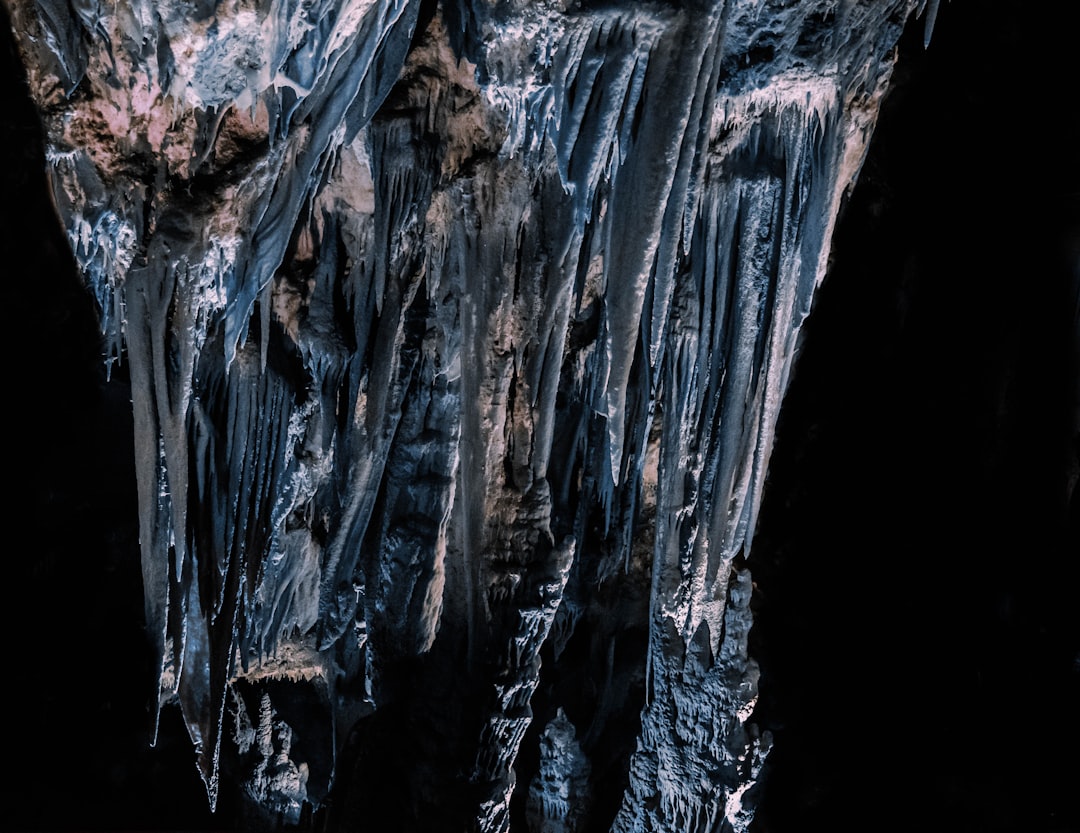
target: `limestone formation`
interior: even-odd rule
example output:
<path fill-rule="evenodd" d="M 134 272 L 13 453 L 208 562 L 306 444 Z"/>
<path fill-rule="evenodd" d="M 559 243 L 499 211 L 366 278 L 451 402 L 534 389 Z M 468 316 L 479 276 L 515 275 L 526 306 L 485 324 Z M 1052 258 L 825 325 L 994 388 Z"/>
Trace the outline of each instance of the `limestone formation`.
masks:
<path fill-rule="evenodd" d="M 814 293 L 825 274 L 836 215 L 860 171 L 905 24 L 917 15 L 932 29 L 937 0 L 721 0 L 697 3 L 482 0 L 201 0 L 197 2 L 11 0 L 11 18 L 45 130 L 53 196 L 80 271 L 97 301 L 109 367 L 125 366 L 132 382 L 145 616 L 157 656 L 155 710 L 180 709 L 211 806 L 232 788 L 284 825 L 321 813 L 329 830 L 392 814 L 396 830 L 503 832 L 520 812 L 534 830 L 746 831 L 754 814 L 753 789 L 772 739 L 753 721 L 759 668 L 748 648 L 753 586 L 748 560 L 777 418 Z M 570 681 L 544 697 L 542 725 L 533 725 L 542 673 Z M 594 795 L 622 793 L 606 822 Z M 517 775 L 524 743 L 535 760 L 526 779 Z"/>

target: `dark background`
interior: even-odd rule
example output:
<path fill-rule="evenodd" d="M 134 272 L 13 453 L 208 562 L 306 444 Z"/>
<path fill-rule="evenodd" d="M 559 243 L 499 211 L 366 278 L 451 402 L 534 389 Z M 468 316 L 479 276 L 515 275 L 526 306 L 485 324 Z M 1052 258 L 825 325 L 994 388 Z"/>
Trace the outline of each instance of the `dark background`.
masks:
<path fill-rule="evenodd" d="M 757 833 L 819 830 L 1074 833 L 1080 830 L 1080 539 L 1077 527 L 1080 217 L 1077 41 L 1070 20 L 1057 17 L 1068 3 L 943 2 L 932 43 L 923 49 L 921 21 L 912 21 L 866 165 L 838 226 L 832 269 L 813 309 L 782 415 L 751 563 L 759 590 L 753 646 L 764 670 L 757 718 L 777 739 L 758 797 Z M 129 395 L 122 365 L 104 378 L 93 306 L 83 292 L 47 195 L 39 129 L 4 22 L 0 85 L 2 276 L 7 306 L 8 520 L 4 561 L 5 698 L 3 824 L 8 830 L 232 830 L 238 823 L 227 793 L 216 816 L 209 814 L 189 742 L 174 710 L 164 711 L 156 748 L 150 746 L 150 707 L 154 677 L 143 629 Z"/>
<path fill-rule="evenodd" d="M 818 830 L 1062 833 L 1080 831 L 1080 548 L 1076 479 L 1080 457 L 1080 128 L 1076 27 L 1052 14 L 1068 4 L 1014 4 L 944 1 L 928 50 L 919 20 L 905 31 L 898 68 L 862 173 L 836 233 L 831 270 L 816 300 L 781 419 L 751 560 L 760 595 L 753 638 L 764 669 L 758 718 L 775 726 L 776 746 L 769 758 L 756 828 L 759 833 Z"/>

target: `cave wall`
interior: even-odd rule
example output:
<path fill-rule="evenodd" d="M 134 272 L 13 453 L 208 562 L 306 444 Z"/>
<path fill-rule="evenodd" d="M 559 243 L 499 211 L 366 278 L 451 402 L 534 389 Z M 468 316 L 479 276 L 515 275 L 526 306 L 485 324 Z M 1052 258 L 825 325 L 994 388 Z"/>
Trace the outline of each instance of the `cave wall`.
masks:
<path fill-rule="evenodd" d="M 753 554 L 763 701 L 757 720 L 775 736 L 757 826 L 777 831 L 818 819 L 878 820 L 883 807 L 919 796 L 924 828 L 978 817 L 987 829 L 1068 829 L 1076 822 L 1064 797 L 1074 767 L 996 768 L 994 754 L 1014 760 L 1068 746 L 1077 728 L 1068 706 L 1076 692 L 1075 647 L 1069 627 L 1075 529 L 1065 522 L 1075 459 L 1075 262 L 1069 119 L 1057 133 L 1033 132 L 1046 159 L 1060 159 L 1060 177 L 985 179 L 1001 152 L 981 156 L 969 131 L 994 100 L 1031 96 L 1046 109 L 1058 100 L 1010 67 L 984 88 L 969 78 L 984 44 L 1021 35 L 965 26 L 961 3 L 944 7 L 931 49 L 922 56 L 922 24 L 909 24 L 900 79 L 864 172 L 838 233 L 831 273 L 810 320 L 777 442 Z M 154 652 L 143 625 L 129 380 L 122 362 L 105 378 L 97 358 L 96 314 L 83 295 L 62 234 L 49 234 L 53 208 L 45 192 L 30 200 L 37 150 L 8 174 L 27 200 L 11 213 L 10 262 L 35 275 L 48 300 L 30 305 L 21 345 L 37 344 L 24 390 L 39 409 L 28 421 L 36 441 L 20 444 L 18 471 L 34 472 L 31 494 L 44 545 L 39 556 L 18 562 L 17 600 L 29 590 L 40 616 L 16 616 L 28 716 L 15 735 L 25 763 L 10 799 L 19 828 L 110 827 L 229 829 L 257 825 L 226 786 L 209 815 L 185 729 L 169 705 L 152 749 Z M 431 727 L 415 726 L 415 680 L 429 681 L 447 670 L 401 666 L 391 707 L 373 712 L 344 758 L 365 788 L 335 796 L 341 819 L 361 820 L 367 795 L 402 789 L 389 780 L 417 759 L 407 744 Z M 598 709 L 569 673 L 536 680 L 539 719 L 522 746 L 521 767 L 539 767 L 540 735 L 558 703 Z M 1056 732 L 1015 727 L 1007 744 L 990 727 L 1032 687 Z M 647 608 L 647 590 L 624 580 L 603 604 L 629 619 Z M 638 731 L 624 707 L 593 748 L 625 747 Z M 960 384 L 947 359 L 979 343 L 994 347 L 971 355 L 969 384 Z M 1033 277 L 1046 292 L 1010 293 L 1017 271 Z M 592 757 L 616 783 L 627 756 Z M 589 664 L 591 647 L 567 641 L 567 663 Z M 642 652 L 651 636 L 646 626 L 619 643 Z M 926 758 L 949 758 L 929 779 L 917 774 Z M 614 818 L 621 791 L 599 796 Z M 11 139 L 12 147 L 35 148 L 33 132 Z M 900 714 L 885 704 L 897 690 L 906 693 Z M 947 183 L 953 201 L 926 195 Z M 853 594 L 835 574 L 862 579 Z M 453 720 L 461 715 L 433 712 L 422 720 Z M 14 89 L 10 113 L 27 104 Z M 923 733 L 926 746 L 900 753 Z M 960 735 L 944 749 L 949 727 Z"/>

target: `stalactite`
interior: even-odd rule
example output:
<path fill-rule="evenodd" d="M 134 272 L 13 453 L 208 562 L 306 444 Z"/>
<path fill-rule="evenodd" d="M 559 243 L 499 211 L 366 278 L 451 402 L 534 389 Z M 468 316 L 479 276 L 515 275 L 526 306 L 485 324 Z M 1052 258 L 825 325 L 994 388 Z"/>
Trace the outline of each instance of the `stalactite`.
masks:
<path fill-rule="evenodd" d="M 132 377 L 147 625 L 160 660 L 158 711 L 179 704 L 213 805 L 232 761 L 250 754 L 235 686 L 273 674 L 327 691 L 326 750 L 302 743 L 304 727 L 282 724 L 283 759 L 263 740 L 246 797 L 295 823 L 301 802 L 321 809 L 305 773 L 347 751 L 358 771 L 369 771 L 382 717 L 401 707 L 435 716 L 460 707 L 461 722 L 421 738 L 420 718 L 385 764 L 414 803 L 407 824 L 501 832 L 512 828 L 517 762 L 528 739 L 544 658 L 590 641 L 622 602 L 603 596 L 604 586 L 650 588 L 634 608 L 644 612 L 640 696 L 575 717 L 584 737 L 564 766 L 545 757 L 544 777 L 584 795 L 596 738 L 630 714 L 641 726 L 613 831 L 745 830 L 753 816 L 752 792 L 771 741 L 753 722 L 758 670 L 746 644 L 752 621 L 749 556 L 777 418 L 802 325 L 827 265 L 832 227 L 862 162 L 904 24 L 917 2 L 716 2 L 693 8 L 670 4 L 270 2 L 211 2 L 200 18 L 137 0 L 70 13 L 49 2 L 19 1 L 13 15 L 45 125 L 56 203 L 84 278 L 97 298 L 112 360 L 128 363 Z M 584 812 L 541 790 L 530 813 L 572 828 Z M 277 725 L 268 694 L 262 694 L 258 732 Z M 605 661 L 608 687 L 616 680 L 619 643 Z"/>

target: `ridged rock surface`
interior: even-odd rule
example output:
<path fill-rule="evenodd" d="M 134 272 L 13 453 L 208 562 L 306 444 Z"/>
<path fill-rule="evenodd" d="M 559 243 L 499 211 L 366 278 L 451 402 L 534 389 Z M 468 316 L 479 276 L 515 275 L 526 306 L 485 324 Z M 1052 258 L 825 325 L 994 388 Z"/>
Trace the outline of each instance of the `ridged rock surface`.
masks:
<path fill-rule="evenodd" d="M 776 419 L 843 199 L 857 177 L 908 18 L 921 14 L 931 28 L 937 3 L 746 0 L 694 4 L 241 0 L 198 2 L 13 0 L 10 16 L 45 127 L 54 198 L 77 262 L 98 303 L 109 363 L 131 374 L 146 622 L 156 650 L 155 712 L 179 707 L 212 806 L 223 788 L 242 794 L 266 825 L 319 823 L 331 831 L 390 816 L 397 830 L 670 831 L 746 830 L 754 814 L 753 789 L 771 741 L 754 723 L 758 668 L 748 650 L 753 582 L 747 565 Z M 532 724 L 542 674 L 544 723 Z"/>

